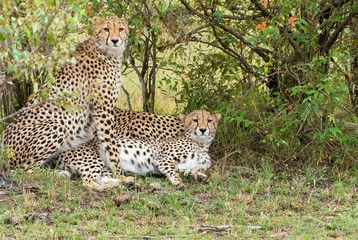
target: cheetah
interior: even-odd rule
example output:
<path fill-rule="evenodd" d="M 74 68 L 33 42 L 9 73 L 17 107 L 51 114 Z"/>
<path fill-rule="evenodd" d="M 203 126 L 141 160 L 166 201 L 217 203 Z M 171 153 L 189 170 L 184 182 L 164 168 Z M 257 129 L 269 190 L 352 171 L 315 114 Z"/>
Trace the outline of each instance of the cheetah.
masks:
<path fill-rule="evenodd" d="M 138 119 L 138 121 L 131 122 L 127 120 L 127 127 L 123 128 L 123 135 L 118 138 L 118 143 L 120 163 L 122 170 L 126 171 L 133 172 L 139 175 L 155 174 L 162 174 L 168 177 L 171 182 L 180 189 L 185 187 L 176 169 L 182 172 L 186 175 L 190 174 L 196 179 L 207 181 L 207 176 L 202 172 L 210 167 L 211 162 L 208 152 L 209 147 L 215 136 L 218 122 L 222 118 L 220 114 L 212 114 L 206 111 L 198 110 L 186 115 L 180 115 L 181 122 L 173 117 L 153 115 L 154 114 L 127 112 L 133 116 L 128 119 Z M 111 178 L 107 171 L 96 150 L 98 148 L 96 140 L 60 155 L 56 162 L 58 168 L 69 171 L 72 174 L 80 174 L 84 182 L 92 178 L 93 182 L 101 183 L 116 180 Z M 138 125 L 141 119 L 143 128 L 155 134 L 155 137 L 145 138 L 140 126 Z M 158 132 L 163 128 L 167 127 L 163 122 L 173 124 L 164 132 Z M 146 126 L 147 124 L 155 124 L 155 122 L 161 123 L 149 130 Z M 104 189 L 103 185 L 97 184 L 94 189 L 100 190 Z M 117 115 L 120 120 L 122 116 Z M 153 123 L 153 119 L 157 119 Z M 98 174 L 100 171 L 102 175 Z"/>
<path fill-rule="evenodd" d="M 111 177 L 111 175 L 102 161 L 98 150 L 99 148 L 99 143 L 97 138 L 95 138 L 89 142 L 69 151 L 60 154 L 58 158 L 53 161 L 48 167 L 50 167 L 65 170 L 67 175 L 81 177 L 83 186 L 95 189 L 100 191 L 120 185 L 120 180 Z M 138 112 L 115 108 L 114 111 L 114 127 L 117 133 L 118 139 L 125 138 L 148 139 L 159 139 L 174 138 L 184 135 L 184 128 L 182 122 L 178 119 L 172 116 L 167 116 L 159 115 L 143 112 Z"/>
<path fill-rule="evenodd" d="M 218 122 L 221 118 L 221 114 L 212 114 L 203 110 L 198 110 L 186 115 L 180 115 L 180 118 L 183 122 L 185 134 L 184 136 L 162 140 L 119 139 L 118 143 L 120 151 L 120 163 L 123 171 L 133 172 L 139 175 L 145 175 L 149 174 L 160 175 L 165 175 L 173 185 L 179 188 L 185 187 L 177 170 L 181 171 L 186 175 L 191 175 L 196 179 L 203 181 L 207 181 L 207 176 L 202 172 L 210 167 L 211 163 L 210 157 L 208 153 L 210 145 L 216 134 Z"/>
<path fill-rule="evenodd" d="M 4 131 L 4 144 L 15 154 L 12 163 L 14 167 L 22 168 L 29 172 L 33 172 L 36 167 L 44 167 L 64 151 L 75 148 L 97 136 L 99 143 L 99 153 L 105 165 L 119 176 L 123 173 L 120 166 L 116 134 L 114 127 L 114 110 L 117 100 L 121 84 L 121 61 L 127 44 L 129 32 L 126 19 L 110 16 L 103 18 L 95 20 L 93 34 L 88 40 L 78 45 L 74 54 L 77 63 L 65 63 L 54 77 L 56 81 L 52 86 L 43 89 L 28 102 L 23 110 Z M 40 104 L 44 92 L 48 100 Z"/>

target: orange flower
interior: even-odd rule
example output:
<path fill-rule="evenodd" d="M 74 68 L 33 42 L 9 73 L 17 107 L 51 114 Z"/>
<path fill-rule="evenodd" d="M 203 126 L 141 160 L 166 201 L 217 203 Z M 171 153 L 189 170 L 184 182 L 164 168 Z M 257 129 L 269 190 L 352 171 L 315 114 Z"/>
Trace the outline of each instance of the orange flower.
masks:
<path fill-rule="evenodd" d="M 296 19 L 296 18 L 292 16 L 289 20 L 288 23 L 290 24 L 294 24 Z"/>
<path fill-rule="evenodd" d="M 87 15 L 90 9 L 90 6 L 87 5 L 86 8 L 86 13 Z"/>
<path fill-rule="evenodd" d="M 233 68 L 231 66 L 227 69 L 231 70 Z"/>
<path fill-rule="evenodd" d="M 267 21 L 266 19 L 263 23 L 262 21 L 262 24 L 258 24 L 256 27 L 256 28 L 260 28 L 263 32 L 265 30 Z"/>
<path fill-rule="evenodd" d="M 263 32 L 265 30 L 267 21 L 264 21 L 262 24 L 262 28 L 261 28 Z"/>
<path fill-rule="evenodd" d="M 265 0 L 264 3 L 265 8 L 267 8 L 267 4 L 268 2 L 269 1 Z"/>
<path fill-rule="evenodd" d="M 285 91 L 286 94 L 288 91 L 288 87 Z"/>
<path fill-rule="evenodd" d="M 295 105 L 291 105 L 289 108 L 290 111 L 294 106 Z"/>

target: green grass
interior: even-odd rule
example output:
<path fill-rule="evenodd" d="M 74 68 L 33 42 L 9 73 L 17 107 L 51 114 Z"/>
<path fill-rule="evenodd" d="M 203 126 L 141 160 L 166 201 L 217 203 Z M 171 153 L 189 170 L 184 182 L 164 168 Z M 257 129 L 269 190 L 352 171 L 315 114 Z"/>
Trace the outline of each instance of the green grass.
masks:
<path fill-rule="evenodd" d="M 270 168 L 256 170 L 244 167 L 229 167 L 225 169 L 217 166 L 210 170 L 210 184 L 202 184 L 190 178 L 184 178 L 187 189 L 179 192 L 164 178 L 136 178 L 143 188 L 139 191 L 131 191 L 132 200 L 128 203 L 118 206 L 114 203 L 113 198 L 126 192 L 125 188 L 99 192 L 83 188 L 80 180 L 66 180 L 44 172 L 29 174 L 19 171 L 11 174 L 10 178 L 18 183 L 14 188 L 0 188 L 0 234 L 3 238 L 36 239 L 62 238 L 71 239 L 105 239 L 122 237 L 133 238 L 153 237 L 158 239 L 163 238 L 186 239 L 215 239 L 219 238 L 232 239 L 331 239 L 358 239 L 358 186 L 357 188 L 358 176 L 351 173 L 340 177 L 332 177 L 326 169 L 309 167 L 300 173 L 276 173 Z M 212 232 L 203 233 L 196 229 L 202 225 L 231 225 L 228 231 L 216 233 Z M 25 218 L 31 212 L 50 214 L 50 222 L 31 222 Z M 162 186 L 162 190 L 153 193 L 148 189 L 152 181 L 158 181 Z M 147 207 L 147 201 L 151 201 L 161 206 L 156 211 Z M 18 217 L 18 221 L 13 221 L 14 214 Z"/>

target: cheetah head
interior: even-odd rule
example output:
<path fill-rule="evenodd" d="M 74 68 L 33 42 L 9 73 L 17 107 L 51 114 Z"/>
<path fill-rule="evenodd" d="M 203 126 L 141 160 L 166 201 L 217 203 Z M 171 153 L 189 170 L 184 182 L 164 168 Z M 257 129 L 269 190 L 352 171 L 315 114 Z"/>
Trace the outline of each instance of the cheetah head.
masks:
<path fill-rule="evenodd" d="M 185 135 L 189 138 L 197 142 L 204 144 L 210 144 L 214 138 L 216 133 L 218 122 L 221 118 L 221 114 L 212 114 L 206 111 L 202 110 L 196 110 L 185 116 L 185 115 L 180 114 L 180 118 L 184 123 Z"/>
<path fill-rule="evenodd" d="M 128 39 L 129 32 L 128 25 L 127 21 L 123 18 L 119 18 L 115 16 L 109 16 L 101 19 L 95 20 L 94 27 L 93 35 L 97 46 L 100 50 L 107 54 L 110 54 L 116 56 L 121 57 L 123 52 L 125 49 Z"/>

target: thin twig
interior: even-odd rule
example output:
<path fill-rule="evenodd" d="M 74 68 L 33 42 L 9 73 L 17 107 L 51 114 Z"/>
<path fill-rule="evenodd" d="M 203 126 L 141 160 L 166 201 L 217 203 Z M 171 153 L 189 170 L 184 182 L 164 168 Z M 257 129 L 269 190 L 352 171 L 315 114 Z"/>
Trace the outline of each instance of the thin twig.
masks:
<path fill-rule="evenodd" d="M 222 160 L 227 158 L 236 153 L 241 153 L 241 151 L 240 150 L 236 150 L 230 153 L 224 157 L 216 161 L 218 161 L 218 162 Z"/>
<path fill-rule="evenodd" d="M 39 42 L 41 42 L 30 52 L 30 56 L 31 55 L 38 51 L 41 46 L 42 46 L 44 42 L 42 42 L 43 39 L 48 30 L 55 18 L 59 10 L 63 4 L 63 0 L 59 3 L 59 6 L 54 13 L 49 21 L 45 27 L 45 28 L 41 33 L 39 38 Z"/>
<path fill-rule="evenodd" d="M 42 101 L 35 104 L 31 105 L 27 107 L 24 107 L 19 110 L 16 112 L 9 115 L 5 117 L 0 119 L 0 123 L 1 122 L 5 123 L 5 121 L 15 116 L 20 113 L 31 109 L 39 106 L 43 106 L 45 104 L 49 102 L 55 101 L 59 101 L 63 99 L 52 99 L 50 100 Z"/>
<path fill-rule="evenodd" d="M 133 111 L 132 105 L 131 104 L 130 95 L 126 89 L 125 89 L 123 85 L 122 84 L 121 88 L 126 95 L 127 101 L 129 108 L 130 111 Z"/>
<path fill-rule="evenodd" d="M 185 238 L 197 236 L 200 236 L 205 234 L 208 232 L 202 232 L 197 234 L 179 235 L 163 235 L 159 236 L 141 235 L 117 235 L 116 238 L 134 238 L 151 239 L 161 239 L 178 238 L 180 239 Z"/>

